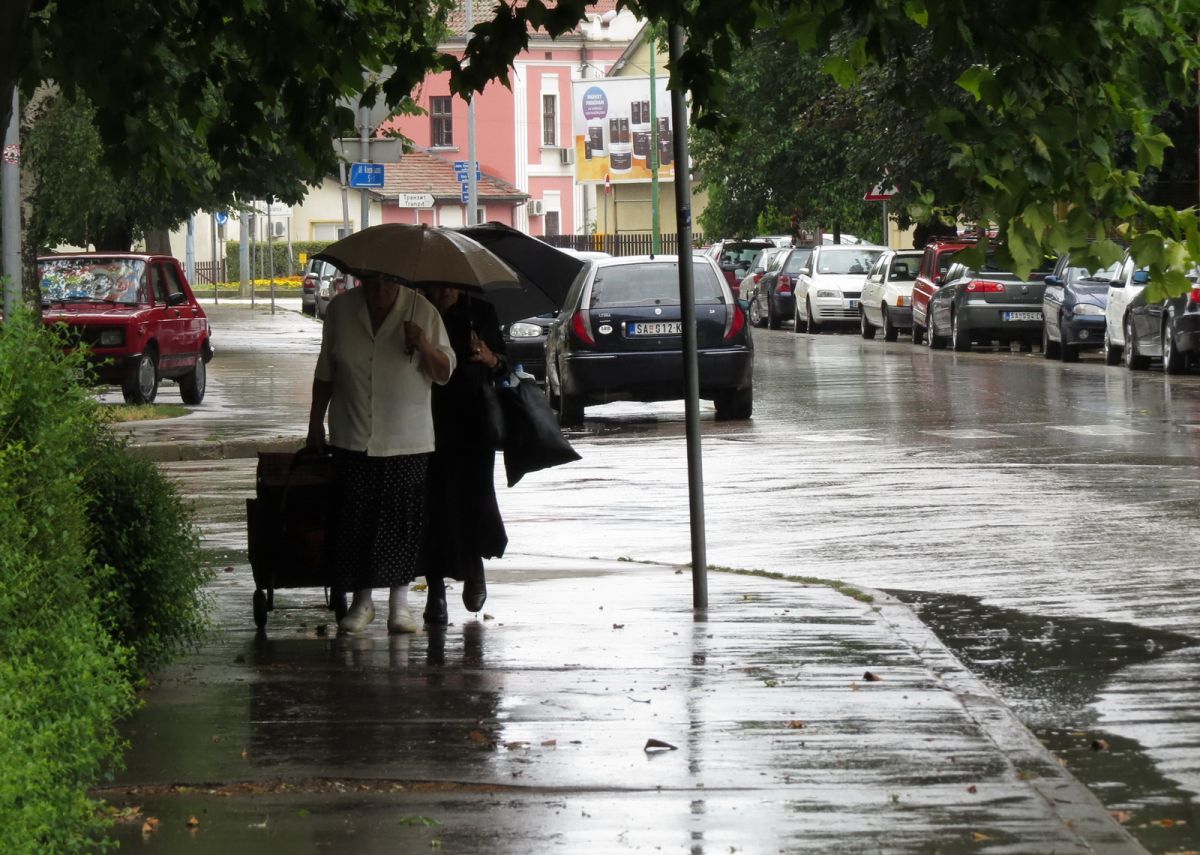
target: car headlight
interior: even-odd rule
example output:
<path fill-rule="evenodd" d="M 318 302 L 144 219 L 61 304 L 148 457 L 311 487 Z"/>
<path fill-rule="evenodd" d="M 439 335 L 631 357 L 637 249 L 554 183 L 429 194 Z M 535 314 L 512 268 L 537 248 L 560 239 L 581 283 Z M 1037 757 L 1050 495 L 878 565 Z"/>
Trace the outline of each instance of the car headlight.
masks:
<path fill-rule="evenodd" d="M 121 347 L 124 343 L 124 331 L 120 329 L 110 329 L 101 331 L 98 342 L 98 346 L 105 347 Z"/>
<path fill-rule="evenodd" d="M 1089 303 L 1079 303 L 1074 306 L 1073 313 L 1077 315 L 1099 316 L 1104 314 L 1105 310 L 1101 307 L 1097 305 Z"/>
<path fill-rule="evenodd" d="M 543 328 L 538 325 L 534 324 L 518 322 L 511 325 L 509 329 L 509 336 L 512 338 L 518 338 L 537 337 L 544 334 Z"/>
<path fill-rule="evenodd" d="M 819 289 L 817 292 L 817 298 L 835 298 L 840 299 L 842 295 L 841 291 L 828 289 Z"/>

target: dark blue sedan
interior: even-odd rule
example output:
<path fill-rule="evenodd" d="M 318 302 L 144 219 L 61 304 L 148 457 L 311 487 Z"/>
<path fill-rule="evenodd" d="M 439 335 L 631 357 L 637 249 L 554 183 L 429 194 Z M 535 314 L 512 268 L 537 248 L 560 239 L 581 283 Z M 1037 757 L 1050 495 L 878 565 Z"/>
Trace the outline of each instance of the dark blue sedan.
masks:
<path fill-rule="evenodd" d="M 1053 272 L 1045 280 L 1043 307 L 1042 352 L 1045 359 L 1058 358 L 1065 362 L 1077 361 L 1081 350 L 1102 348 L 1106 324 L 1105 313 L 1109 283 L 1115 279 L 1121 266 L 1119 262 L 1102 269 L 1093 270 L 1072 265 L 1068 254 L 1058 259 Z"/>
<path fill-rule="evenodd" d="M 581 424 L 585 406 L 613 401 L 663 401 L 684 399 L 681 311 L 677 256 L 603 258 L 586 267 L 572 285 L 563 308 L 546 341 L 547 391 L 563 425 Z M 753 400 L 753 345 L 744 304 L 738 302 L 716 264 L 707 257 L 692 257 L 699 371 L 699 397 L 713 401 L 718 419 L 745 419 L 751 416 Z"/>

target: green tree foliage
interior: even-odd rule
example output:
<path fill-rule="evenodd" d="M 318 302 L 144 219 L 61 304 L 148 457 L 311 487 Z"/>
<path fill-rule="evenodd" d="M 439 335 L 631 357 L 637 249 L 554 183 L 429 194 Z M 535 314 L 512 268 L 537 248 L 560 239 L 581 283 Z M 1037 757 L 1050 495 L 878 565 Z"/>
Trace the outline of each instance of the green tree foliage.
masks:
<path fill-rule="evenodd" d="M 0 659 L 0 769 L 0 848 L 7 852 L 85 852 L 98 832 L 95 807 L 86 792 L 118 758 L 121 745 L 114 723 L 131 709 L 134 694 L 126 677 L 126 652 L 110 637 L 94 603 L 87 503 L 80 479 L 97 429 L 95 406 L 78 382 L 83 367 L 79 356 L 64 356 L 59 342 L 43 332 L 29 312 L 21 311 L 0 326 L 0 647 L 5 653 Z"/>
<path fill-rule="evenodd" d="M 1077 0 L 1066 4 L 1031 0 L 746 0 L 737 3 L 690 0 L 625 0 L 620 4 L 653 21 L 670 22 L 687 30 L 688 46 L 671 70 L 673 84 L 691 92 L 697 124 L 715 128 L 741 95 L 724 74 L 759 29 L 770 26 L 802 52 L 829 53 L 824 68 L 845 85 L 875 67 L 893 67 L 902 76 L 920 60 L 911 27 L 923 29 L 932 55 L 952 61 L 956 86 L 971 97 L 961 104 L 931 96 L 922 107 L 922 125 L 952 149 L 950 169 L 923 186 L 911 212 L 921 220 L 972 200 L 982 217 L 997 223 L 1018 270 L 1028 269 L 1045 253 L 1074 249 L 1108 261 L 1120 251 L 1110 236 L 1125 231 L 1155 273 L 1155 289 L 1183 290 L 1186 259 L 1200 257 L 1196 216 L 1148 202 L 1141 189 L 1142 173 L 1159 166 L 1171 140 L 1157 120 L 1167 103 L 1195 104 L 1200 0 Z M 362 88 L 362 71 L 394 66 L 397 73 L 369 91 L 399 105 L 429 70 L 450 69 L 454 91 L 467 94 L 506 76 L 513 58 L 527 45 L 530 27 L 558 36 L 572 30 L 584 16 L 587 0 L 495 4 L 493 19 L 478 22 L 463 57 L 440 54 L 435 45 L 445 4 L 396 0 L 129 0 L 119 3 L 78 0 L 33 0 L 33 13 L 14 31 L 0 33 L 0 55 L 15 50 L 26 92 L 42 80 L 55 80 L 72 98 L 80 90 L 97 106 L 101 138 L 128 164 L 202 192 L 252 192 L 266 173 L 295 175 L 294 193 L 276 192 L 283 200 L 295 199 L 303 180 L 316 181 L 332 165 L 327 129 L 350 123 L 338 99 Z M 197 169 L 179 154 L 181 146 L 201 149 L 211 158 L 212 170 Z M 1122 164 L 1118 152 L 1124 142 L 1135 155 L 1132 169 Z"/>

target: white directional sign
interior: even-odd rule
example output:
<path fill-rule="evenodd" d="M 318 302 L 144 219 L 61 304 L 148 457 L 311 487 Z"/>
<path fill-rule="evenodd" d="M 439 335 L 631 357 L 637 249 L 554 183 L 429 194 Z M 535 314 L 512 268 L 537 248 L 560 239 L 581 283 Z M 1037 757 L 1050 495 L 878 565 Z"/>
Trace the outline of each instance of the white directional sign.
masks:
<path fill-rule="evenodd" d="M 434 198 L 432 194 L 426 193 L 400 193 L 398 197 L 398 207 L 405 208 L 430 208 L 434 206 Z"/>

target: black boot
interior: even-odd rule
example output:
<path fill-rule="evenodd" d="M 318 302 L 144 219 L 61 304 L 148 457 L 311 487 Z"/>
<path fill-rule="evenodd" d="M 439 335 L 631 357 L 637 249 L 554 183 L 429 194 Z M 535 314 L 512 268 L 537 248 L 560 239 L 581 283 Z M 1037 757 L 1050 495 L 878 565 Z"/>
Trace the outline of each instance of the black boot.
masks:
<path fill-rule="evenodd" d="M 479 573 L 465 580 L 462 592 L 462 598 L 465 608 L 471 612 L 478 612 L 482 609 L 487 597 L 486 583 L 483 574 Z"/>
<path fill-rule="evenodd" d="M 423 615 L 424 623 L 428 625 L 435 625 L 444 626 L 448 624 L 448 611 L 444 579 L 437 577 L 427 577 L 427 601 Z"/>

